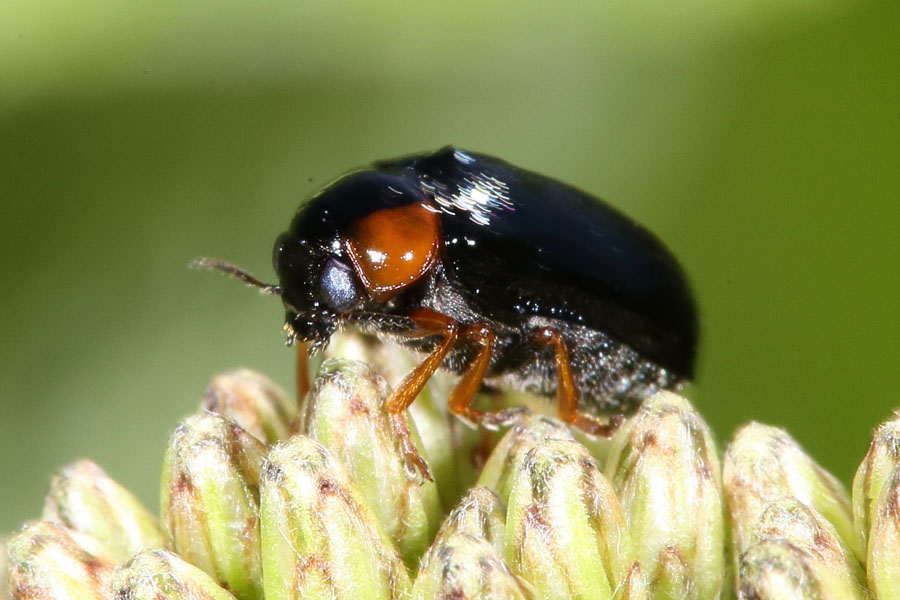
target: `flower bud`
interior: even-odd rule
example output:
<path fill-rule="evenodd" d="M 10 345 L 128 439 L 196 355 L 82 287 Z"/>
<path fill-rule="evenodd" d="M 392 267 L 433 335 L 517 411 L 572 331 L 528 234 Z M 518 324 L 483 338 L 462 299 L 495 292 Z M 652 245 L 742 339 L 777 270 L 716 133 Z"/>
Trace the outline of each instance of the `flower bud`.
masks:
<path fill-rule="evenodd" d="M 382 404 L 388 395 L 386 382 L 363 363 L 330 358 L 323 363 L 316 381 L 306 401 L 301 419 L 301 432 L 317 440 L 329 449 L 346 467 L 368 505 L 373 508 L 389 536 L 395 542 L 407 564 L 414 567 L 427 547 L 439 523 L 440 507 L 434 481 L 422 482 L 406 475 L 403 458 Z"/>
<path fill-rule="evenodd" d="M 372 600 L 407 598 L 411 588 L 407 570 L 378 519 L 355 486 L 345 468 L 325 447 L 310 438 L 298 435 L 274 447 L 265 461 L 261 489 L 261 527 L 263 556 L 264 592 L 267 600 L 365 599 Z"/>
<path fill-rule="evenodd" d="M 900 600 L 900 464 L 888 476 L 883 478 L 883 485 L 876 501 L 871 504 L 868 513 L 871 524 L 868 537 L 867 571 L 870 590 L 878 600 Z"/>
<path fill-rule="evenodd" d="M 815 578 L 809 562 L 813 558 L 787 541 L 774 539 L 760 542 L 750 547 L 738 560 L 738 600 L 823 600 L 831 597 L 837 600 L 841 596 L 830 596 L 822 593 L 820 582 Z"/>
<path fill-rule="evenodd" d="M 686 399 L 670 392 L 660 392 L 644 402 L 636 414 L 621 427 L 614 437 L 605 471 L 622 505 L 631 538 L 635 541 L 633 557 L 649 580 L 650 588 L 657 596 L 690 599 L 718 598 L 724 585 L 724 517 L 719 458 L 709 428 Z"/>
<path fill-rule="evenodd" d="M 474 448 L 483 437 L 484 431 L 468 427 L 446 409 L 447 399 L 456 382 L 456 377 L 440 370 L 433 374 L 408 410 L 411 423 L 420 436 L 415 440 L 428 465 L 437 487 L 439 496 L 445 506 L 453 505 L 477 478 L 479 465 L 473 460 Z M 325 353 L 327 357 L 349 359 L 365 362 L 391 385 L 399 385 L 405 376 L 415 368 L 421 359 L 399 345 L 390 341 L 379 341 L 371 336 L 350 330 L 344 330 L 334 335 Z"/>
<path fill-rule="evenodd" d="M 842 569 L 833 572 L 831 565 L 804 542 L 805 549 L 793 543 L 791 539 L 771 536 L 755 543 L 738 557 L 738 599 L 743 600 L 771 599 L 776 600 L 865 600 L 869 597 L 861 586 Z"/>
<path fill-rule="evenodd" d="M 443 523 L 436 537 L 436 541 L 459 533 L 463 533 L 483 539 L 492 545 L 501 556 L 505 545 L 506 508 L 502 500 L 490 489 L 483 487 L 475 487 L 461 499 L 460 503 L 453 509 Z"/>
<path fill-rule="evenodd" d="M 115 559 L 103 544 L 90 536 L 69 529 L 59 524 L 47 522 L 33 522 L 25 525 L 21 531 L 10 539 L 8 547 L 9 557 L 9 589 L 11 597 L 17 600 L 103 600 L 107 598 L 107 586 L 115 565 Z"/>
<path fill-rule="evenodd" d="M 111 595 L 114 600 L 235 600 L 233 596 L 220 586 L 205 572 L 186 562 L 177 556 L 165 550 L 149 550 L 137 554 L 125 565 L 117 569 L 111 578 L 110 585 Z"/>
<path fill-rule="evenodd" d="M 200 408 L 207 411 L 217 413 L 233 420 L 251 435 L 268 444 L 273 444 L 289 436 L 291 424 L 297 413 L 297 404 L 278 385 L 262 374 L 249 369 L 237 369 L 215 376 L 206 389 Z"/>
<path fill-rule="evenodd" d="M 262 581 L 259 553 L 259 482 L 261 465 L 266 449 L 262 443 L 231 420 L 211 413 L 203 413 L 186 418 L 174 432 L 164 459 L 161 496 L 162 521 L 169 547 L 191 563 L 202 569 L 242 600 L 255 600 L 262 597 Z"/>
<path fill-rule="evenodd" d="M 507 503 L 512 484 L 512 478 L 519 470 L 527 452 L 539 444 L 549 440 L 560 440 L 571 441 L 575 439 L 565 425 L 555 419 L 532 414 L 523 414 L 510 428 L 497 444 L 487 460 L 477 481 L 477 485 L 487 487 L 497 493 L 501 500 Z"/>
<path fill-rule="evenodd" d="M 93 536 L 105 545 L 117 562 L 124 562 L 140 550 L 163 547 L 164 541 L 157 519 L 129 492 L 113 480 L 96 464 L 87 460 L 81 460 L 63 469 L 51 479 L 50 489 L 46 496 L 42 518 L 47 521 L 58 522 L 73 530 Z"/>
<path fill-rule="evenodd" d="M 623 581 L 615 592 L 614 600 L 651 600 L 652 596 L 648 585 L 647 578 L 638 561 L 634 561 L 626 573 Z"/>
<path fill-rule="evenodd" d="M 853 514 L 855 528 L 862 548 L 866 547 L 869 531 L 872 524 L 874 507 L 887 480 L 900 462 L 900 417 L 895 413 L 894 418 L 881 424 L 875 431 L 867 453 L 856 472 L 852 487 Z"/>
<path fill-rule="evenodd" d="M 466 533 L 457 532 L 436 541 L 423 558 L 419 573 L 416 578 L 412 596 L 416 600 L 528 600 L 532 597 L 530 585 L 515 575 L 490 543 L 483 539 Z"/>
<path fill-rule="evenodd" d="M 726 450 L 723 463 L 723 484 L 733 527 L 733 541 L 739 553 L 750 547 L 748 537 L 751 532 L 747 528 L 757 521 L 761 512 L 769 502 L 784 496 L 789 496 L 817 511 L 833 524 L 840 539 L 852 552 L 857 559 L 861 558 L 862 552 L 854 529 L 849 499 L 841 483 L 812 460 L 789 434 L 781 429 L 752 422 L 740 429 Z"/>
<path fill-rule="evenodd" d="M 804 567 L 813 578 L 818 581 L 819 588 L 832 598 L 865 598 L 864 575 L 858 562 L 850 550 L 839 537 L 833 525 L 815 510 L 792 497 L 786 496 L 773 500 L 765 505 L 754 523 L 748 525 L 745 529 L 748 533 L 747 541 L 751 547 L 760 543 L 773 540 L 786 541 L 802 556 Z"/>
<path fill-rule="evenodd" d="M 539 444 L 527 451 L 512 477 L 507 514 L 505 558 L 513 570 L 535 586 L 540 598 L 582 598 L 599 600 L 612 597 L 613 591 L 624 578 L 626 569 L 624 561 L 630 548 L 624 515 L 612 488 L 584 447 L 573 441 L 552 440 Z"/>

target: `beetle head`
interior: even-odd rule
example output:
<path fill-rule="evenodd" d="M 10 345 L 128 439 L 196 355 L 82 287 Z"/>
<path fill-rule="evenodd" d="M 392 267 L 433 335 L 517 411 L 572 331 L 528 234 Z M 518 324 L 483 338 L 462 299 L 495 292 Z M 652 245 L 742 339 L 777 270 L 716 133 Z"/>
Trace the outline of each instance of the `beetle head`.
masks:
<path fill-rule="evenodd" d="M 379 308 L 396 294 L 427 271 L 436 259 L 438 230 L 437 216 L 420 205 L 425 201 L 416 179 L 402 174 L 369 170 L 352 172 L 337 180 L 316 194 L 298 210 L 288 230 L 277 239 L 272 260 L 281 286 L 281 294 L 287 313 L 286 323 L 292 335 L 301 341 L 312 341 L 314 350 L 323 347 L 328 338 L 344 320 L 391 320 Z"/>
<path fill-rule="evenodd" d="M 304 342 L 312 342 L 312 349 L 317 350 L 325 345 L 346 314 L 360 308 L 366 300 L 356 276 L 341 254 L 339 245 L 333 245 L 323 238 L 299 238 L 287 231 L 277 239 L 273 254 L 274 267 L 280 281 L 282 301 L 286 310 L 286 325 L 292 337 Z"/>

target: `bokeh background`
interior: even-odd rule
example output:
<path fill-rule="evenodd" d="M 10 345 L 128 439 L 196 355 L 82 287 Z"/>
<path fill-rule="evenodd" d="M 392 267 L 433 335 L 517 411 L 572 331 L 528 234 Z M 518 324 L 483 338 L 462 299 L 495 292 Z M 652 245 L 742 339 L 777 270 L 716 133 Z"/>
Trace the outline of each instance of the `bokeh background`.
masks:
<path fill-rule="evenodd" d="M 343 171 L 373 160 L 453 144 L 504 158 L 601 195 L 657 232 L 684 262 L 702 308 L 703 349 L 698 382 L 690 394 L 725 444 L 738 424 L 753 419 L 786 426 L 823 464 L 847 483 L 866 448 L 871 428 L 899 404 L 900 274 L 900 11 L 897 3 L 809 0 L 552 3 L 508 2 L 398 3 L 250 2 L 81 0 L 31 0 L 0 5 L 0 533 L 38 514 L 49 474 L 77 457 L 90 456 L 155 508 L 160 460 L 170 429 L 195 406 L 211 374 L 238 365 L 260 368 L 290 388 L 292 355 L 282 344 L 280 304 L 217 275 L 187 270 L 188 261 L 200 254 L 227 258 L 271 280 L 270 246 L 305 196 Z"/>

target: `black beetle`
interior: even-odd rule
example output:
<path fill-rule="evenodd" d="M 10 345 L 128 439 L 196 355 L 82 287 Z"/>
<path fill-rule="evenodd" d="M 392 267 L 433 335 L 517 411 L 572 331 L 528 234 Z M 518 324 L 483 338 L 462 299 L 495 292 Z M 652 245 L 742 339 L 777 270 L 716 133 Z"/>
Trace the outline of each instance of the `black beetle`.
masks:
<path fill-rule="evenodd" d="M 559 418 L 592 434 L 609 435 L 619 424 L 622 414 L 659 389 L 672 389 L 693 376 L 697 342 L 697 316 L 691 293 L 678 263 L 657 238 L 631 219 L 582 191 L 492 157 L 447 147 L 435 152 L 383 161 L 341 177 L 318 192 L 300 208 L 287 231 L 276 240 L 273 261 L 280 285 L 267 286 L 227 262 L 200 260 L 200 266 L 224 270 L 283 298 L 289 341 L 312 342 L 312 352 L 324 346 L 333 332 L 345 322 L 359 322 L 377 334 L 393 336 L 426 356 L 385 402 L 393 427 L 402 440 L 408 465 L 428 474 L 410 439 L 404 412 L 439 366 L 463 375 L 448 402 L 450 411 L 470 421 L 496 425 L 509 419 L 509 412 L 485 413 L 470 405 L 481 385 L 513 387 L 557 398 Z M 614 413 L 608 425 L 579 410 L 579 403 L 595 412 Z"/>

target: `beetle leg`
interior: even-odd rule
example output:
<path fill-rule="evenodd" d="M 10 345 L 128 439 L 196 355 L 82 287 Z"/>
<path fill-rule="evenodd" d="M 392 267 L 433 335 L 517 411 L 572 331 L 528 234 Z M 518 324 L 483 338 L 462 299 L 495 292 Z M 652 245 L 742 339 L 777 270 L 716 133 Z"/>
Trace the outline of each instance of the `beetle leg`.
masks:
<path fill-rule="evenodd" d="M 296 360 L 296 390 L 298 406 L 302 405 L 306 395 L 310 388 L 309 366 L 308 351 L 306 344 L 298 341 L 296 351 L 297 351 Z"/>
<path fill-rule="evenodd" d="M 295 364 L 296 370 L 295 377 L 296 395 L 298 410 L 297 414 L 292 421 L 290 425 L 291 434 L 299 433 L 300 417 L 306 396 L 311 387 L 309 373 L 309 365 L 307 344 L 301 342 L 296 342 L 296 360 Z"/>
<path fill-rule="evenodd" d="M 499 411 L 485 412 L 473 406 L 472 402 L 482 383 L 492 355 L 495 338 L 493 331 L 487 326 L 483 324 L 472 324 L 464 327 L 460 333 L 460 337 L 466 341 L 480 344 L 481 348 L 451 394 L 448 404 L 448 409 L 453 413 L 472 423 L 480 423 L 490 429 L 495 429 L 500 426 L 507 424 L 518 415 L 527 410 L 522 407 L 515 407 Z"/>
<path fill-rule="evenodd" d="M 459 335 L 463 340 L 481 345 L 477 354 L 451 393 L 448 404 L 450 412 L 474 423 L 478 423 L 484 415 L 484 412 L 471 405 L 474 397 L 481 385 L 492 355 L 495 338 L 493 331 L 484 324 L 472 324 L 464 327 Z"/>
<path fill-rule="evenodd" d="M 408 374 L 396 388 L 384 404 L 393 431 L 399 440 L 401 451 L 405 459 L 407 471 L 411 473 L 419 472 L 424 479 L 431 480 L 429 469 L 416 448 L 412 440 L 405 411 L 412 403 L 421 391 L 425 384 L 438 368 L 458 338 L 458 325 L 456 321 L 439 313 L 425 309 L 415 309 L 407 315 L 416 325 L 415 329 L 404 334 L 407 337 L 425 337 L 443 334 L 443 339 L 413 371 Z"/>
<path fill-rule="evenodd" d="M 589 434 L 609 438 L 619 428 L 624 418 L 621 414 L 612 415 L 607 424 L 601 423 L 591 415 L 578 411 L 579 398 L 572 371 L 569 354 L 564 340 L 558 330 L 548 327 L 544 327 L 536 331 L 537 343 L 541 345 L 553 345 L 555 353 L 555 362 L 557 370 L 557 414 L 561 420 L 576 427 Z"/>

